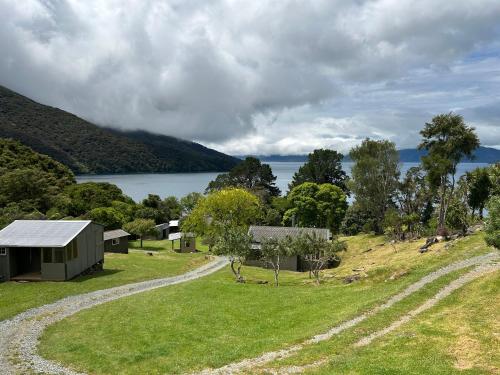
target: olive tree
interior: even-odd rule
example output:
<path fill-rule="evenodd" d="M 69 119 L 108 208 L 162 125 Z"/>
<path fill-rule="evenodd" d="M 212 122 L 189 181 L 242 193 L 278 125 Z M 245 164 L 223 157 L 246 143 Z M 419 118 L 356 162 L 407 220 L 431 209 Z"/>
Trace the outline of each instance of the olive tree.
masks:
<path fill-rule="evenodd" d="M 266 239 L 261 242 L 260 256 L 263 261 L 268 265 L 272 267 L 274 274 L 275 285 L 279 287 L 279 278 L 281 262 L 283 258 L 291 253 L 291 247 L 292 239 L 288 236 L 282 239 L 270 238 Z"/>
<path fill-rule="evenodd" d="M 229 260 L 231 270 L 235 276 L 236 282 L 245 282 L 245 281 L 241 274 L 241 268 L 251 251 L 251 238 L 245 227 L 228 227 L 223 236 L 220 236 L 215 243 L 214 248 L 214 254 L 227 256 Z"/>

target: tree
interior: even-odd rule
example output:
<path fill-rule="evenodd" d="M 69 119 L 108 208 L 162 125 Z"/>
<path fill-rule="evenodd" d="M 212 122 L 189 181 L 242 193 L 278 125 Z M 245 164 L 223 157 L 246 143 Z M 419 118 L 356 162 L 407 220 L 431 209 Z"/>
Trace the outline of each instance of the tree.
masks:
<path fill-rule="evenodd" d="M 399 156 L 394 143 L 386 140 L 378 141 L 365 139 L 362 144 L 352 149 L 349 154 L 354 163 L 351 171 L 352 177 L 349 185 L 356 198 L 356 202 L 361 210 L 365 211 L 369 217 L 373 220 L 375 232 L 379 234 L 383 232 L 382 224 L 386 211 L 392 204 L 394 196 L 398 187 L 400 171 L 399 168 Z"/>
<path fill-rule="evenodd" d="M 90 219 L 104 226 L 105 230 L 120 229 L 125 222 L 126 218 L 122 213 L 115 208 L 111 207 L 100 207 L 91 210 L 86 216 Z"/>
<path fill-rule="evenodd" d="M 347 208 L 347 198 L 344 192 L 337 186 L 329 184 L 323 184 L 319 185 L 311 182 L 306 182 L 293 188 L 287 197 L 291 207 L 285 212 L 283 220 L 285 223 L 292 224 L 294 223 L 301 227 L 319 227 L 328 228 L 334 232 L 338 232 Z"/>
<path fill-rule="evenodd" d="M 153 194 L 148 194 L 148 197 L 143 200 L 140 207 L 138 208 L 136 213 L 136 217 L 141 218 L 152 219 L 158 224 L 165 223 L 172 219 L 180 217 L 181 209 L 180 203 L 176 197 L 171 196 L 161 200 L 160 196 Z"/>
<path fill-rule="evenodd" d="M 283 258 L 291 253 L 291 244 L 293 241 L 291 237 L 286 237 L 281 239 L 271 238 L 265 239 L 261 242 L 260 257 L 264 262 L 272 267 L 274 273 L 275 285 L 279 287 L 279 278 L 281 261 Z"/>
<path fill-rule="evenodd" d="M 64 194 L 70 198 L 70 202 L 66 210 L 68 215 L 76 217 L 83 215 L 93 209 L 100 207 L 111 207 L 114 201 L 118 201 L 125 202 L 130 204 L 134 203 L 132 199 L 124 195 L 120 188 L 113 184 L 107 183 L 86 182 L 69 186 L 64 190 Z"/>
<path fill-rule="evenodd" d="M 294 175 L 292 181 L 289 185 L 289 189 L 291 190 L 295 187 L 305 182 L 311 182 L 319 184 L 332 184 L 341 188 L 344 193 L 348 194 L 349 191 L 347 187 L 348 176 L 342 168 L 343 155 L 334 150 L 322 149 L 317 149 L 308 155 L 308 159 L 306 163 L 300 167 L 298 171 Z"/>
<path fill-rule="evenodd" d="M 127 223 L 123 226 L 125 231 L 140 237 L 140 247 L 143 248 L 143 237 L 148 235 L 155 234 L 155 222 L 150 219 L 135 219 L 134 221 Z"/>
<path fill-rule="evenodd" d="M 214 192 L 204 197 L 200 198 L 192 212 L 181 224 L 182 230 L 186 232 L 193 232 L 203 237 L 208 236 L 213 238 L 217 238 L 225 235 L 226 231 L 230 228 L 242 227 L 247 228 L 250 224 L 255 223 L 261 214 L 261 206 L 259 200 L 252 194 L 242 189 L 236 189 L 232 188 Z"/>
<path fill-rule="evenodd" d="M 347 249 L 345 242 L 338 241 L 338 239 L 334 239 L 331 241 L 319 236 L 314 232 L 309 233 L 305 233 L 295 239 L 290 246 L 290 254 L 300 255 L 305 259 L 309 266 L 310 272 L 315 278 L 317 283 L 320 284 L 320 272 L 330 262 L 340 260 L 338 253 Z"/>
<path fill-rule="evenodd" d="M 488 171 L 491 184 L 491 195 L 500 195 L 500 162 L 498 162 L 488 167 Z"/>
<path fill-rule="evenodd" d="M 236 282 L 245 282 L 245 281 L 241 274 L 241 269 L 246 259 L 250 255 L 251 247 L 251 238 L 248 234 L 246 228 L 241 226 L 236 226 L 232 227 L 228 227 L 223 236 L 218 237 L 214 247 L 214 254 L 227 256 L 229 260 L 231 270 L 235 276 Z"/>
<path fill-rule="evenodd" d="M 485 229 L 486 235 L 485 239 L 487 244 L 496 248 L 500 249 L 500 195 L 496 195 L 491 197 L 487 205 L 488 217 L 486 221 L 486 225 Z"/>
<path fill-rule="evenodd" d="M 266 201 L 271 197 L 280 195 L 280 190 L 275 184 L 276 178 L 273 174 L 271 168 L 268 164 L 263 164 L 256 158 L 252 157 L 248 157 L 225 174 L 219 174 L 215 180 L 210 182 L 206 190 L 207 193 L 216 191 L 231 187 L 238 188 L 244 188 L 260 196 Z"/>
<path fill-rule="evenodd" d="M 349 206 L 347 210 L 341 225 L 341 233 L 351 236 L 355 235 L 361 232 L 369 232 L 374 230 L 374 225 L 373 220 L 370 216 L 365 210 L 361 209 L 360 205 L 356 201 L 353 204 Z"/>
<path fill-rule="evenodd" d="M 455 176 L 458 163 L 465 157 L 472 158 L 474 150 L 479 146 L 479 140 L 472 127 L 467 126 L 464 121 L 462 116 L 454 113 L 436 115 L 430 123 L 426 123 L 424 128 L 420 133 L 423 138 L 418 148 L 427 150 L 428 154 L 422 157 L 423 168 L 428 172 L 428 178 L 430 183 L 438 192 L 439 205 L 438 224 L 437 230 L 439 234 L 445 233 L 446 216 L 449 204 L 452 197 L 455 186 Z"/>
<path fill-rule="evenodd" d="M 195 207 L 198 202 L 203 196 L 201 193 L 195 192 L 191 192 L 185 196 L 180 199 L 180 203 L 183 215 L 189 215 Z"/>
<path fill-rule="evenodd" d="M 488 168 L 478 168 L 474 170 L 466 173 L 466 177 L 469 189 L 468 194 L 468 204 L 472 208 L 473 212 L 477 209 L 481 220 L 483 217 L 483 213 L 484 207 L 486 203 L 489 198 L 492 188 L 492 184 Z"/>

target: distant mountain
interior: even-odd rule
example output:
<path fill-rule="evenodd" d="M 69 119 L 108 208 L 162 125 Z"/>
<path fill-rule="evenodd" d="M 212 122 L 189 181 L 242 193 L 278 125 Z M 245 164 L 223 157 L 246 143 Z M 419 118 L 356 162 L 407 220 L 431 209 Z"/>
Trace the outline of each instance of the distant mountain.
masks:
<path fill-rule="evenodd" d="M 0 85 L 0 138 L 11 138 L 19 141 L 38 152 L 47 155 L 71 168 L 76 173 L 122 173 L 227 171 L 240 162 L 237 158 L 221 153 L 198 144 L 173 137 L 155 134 L 142 131 L 121 131 L 100 127 L 65 111 L 37 103 Z"/>
<path fill-rule="evenodd" d="M 476 151 L 474 160 L 464 160 L 464 162 L 493 163 L 500 162 L 500 150 L 494 148 L 481 146 Z M 258 155 L 254 156 L 263 162 L 305 162 L 307 159 L 307 155 Z M 421 156 L 425 155 L 426 151 L 415 149 L 401 149 L 399 152 L 401 162 L 420 162 Z M 344 162 L 350 162 L 351 160 L 347 154 L 344 158 Z M 239 158 L 244 158 L 244 156 L 239 156 Z"/>

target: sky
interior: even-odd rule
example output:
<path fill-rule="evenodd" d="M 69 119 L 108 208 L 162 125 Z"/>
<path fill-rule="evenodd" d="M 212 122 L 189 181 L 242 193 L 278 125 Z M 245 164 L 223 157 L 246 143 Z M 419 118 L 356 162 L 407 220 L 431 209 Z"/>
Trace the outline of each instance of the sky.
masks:
<path fill-rule="evenodd" d="M 500 148 L 500 0 L 313 0 L 309 1 L 227 0 L 0 0 L 0 84 L 42 103 L 66 110 L 97 124 L 124 129 L 141 129 L 195 141 L 230 154 L 303 154 L 322 147 L 332 148 L 345 153 L 364 138 L 391 139 L 400 148 L 415 147 L 420 139 L 419 130 L 437 114 L 452 111 L 463 115 L 467 124 L 475 127 L 483 145 Z"/>

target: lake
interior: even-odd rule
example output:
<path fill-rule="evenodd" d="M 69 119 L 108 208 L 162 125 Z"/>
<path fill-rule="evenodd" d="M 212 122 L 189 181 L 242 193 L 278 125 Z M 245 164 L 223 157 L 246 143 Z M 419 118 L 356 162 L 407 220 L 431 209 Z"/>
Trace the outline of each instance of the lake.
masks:
<path fill-rule="evenodd" d="M 179 198 L 191 192 L 198 192 L 203 193 L 209 182 L 214 179 L 218 173 L 181 173 L 159 174 L 136 174 L 102 175 L 81 175 L 76 177 L 77 182 L 86 182 L 90 181 L 99 182 L 110 182 L 120 187 L 125 194 L 131 197 L 134 201 L 139 202 L 150 194 L 156 194 L 163 198 L 167 196 L 175 196 Z M 286 192 L 294 174 L 303 163 L 299 162 L 268 162 L 277 178 L 276 185 L 284 192 Z M 457 173 L 458 177 L 471 170 L 488 165 L 485 163 L 462 163 L 458 165 Z M 401 163 L 402 176 L 409 168 L 420 165 L 418 163 Z M 344 170 L 349 174 L 353 163 L 343 163 Z"/>

